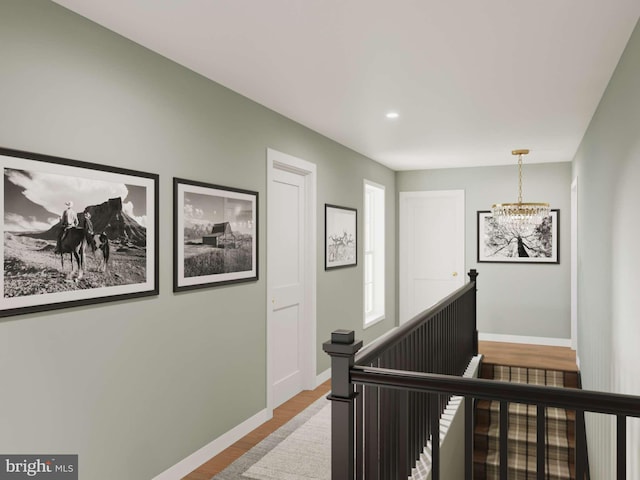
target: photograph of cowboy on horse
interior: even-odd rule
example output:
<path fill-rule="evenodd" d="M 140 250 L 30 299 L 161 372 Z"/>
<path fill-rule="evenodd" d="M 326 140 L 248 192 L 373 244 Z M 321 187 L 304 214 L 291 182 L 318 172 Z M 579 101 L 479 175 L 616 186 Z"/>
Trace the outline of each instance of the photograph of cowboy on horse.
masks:
<path fill-rule="evenodd" d="M 73 209 L 73 202 L 68 200 L 65 204 L 66 208 L 63 212 L 61 216 L 61 227 L 56 246 L 54 253 L 58 254 L 62 253 L 60 249 L 60 244 L 70 228 L 74 228 L 78 226 L 78 218 L 76 213 Z"/>
<path fill-rule="evenodd" d="M 72 177 L 50 173 L 4 168 L 4 185 L 5 222 L 4 227 L 4 298 L 25 296 L 144 283 L 147 277 L 146 240 L 146 192 L 144 188 L 132 185 L 80 177 Z M 64 210 L 58 210 L 64 204 Z"/>

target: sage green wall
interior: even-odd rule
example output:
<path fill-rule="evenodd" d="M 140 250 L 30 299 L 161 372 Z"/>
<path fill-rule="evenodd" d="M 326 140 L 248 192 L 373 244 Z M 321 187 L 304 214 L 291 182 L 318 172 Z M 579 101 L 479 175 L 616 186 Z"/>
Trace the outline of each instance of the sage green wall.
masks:
<path fill-rule="evenodd" d="M 465 250 L 466 270 L 476 268 L 480 275 L 478 279 L 478 329 L 480 333 L 542 337 L 566 339 L 570 338 L 570 207 L 571 163 L 564 162 L 548 164 L 525 164 L 523 172 L 523 195 L 525 201 L 548 201 L 554 209 L 560 209 L 560 264 L 511 264 L 477 263 L 477 211 L 490 209 L 492 204 L 517 200 L 517 165 L 491 167 L 446 169 L 397 172 L 397 191 L 451 190 L 460 189 L 465 190 Z M 535 158 L 535 149 L 529 157 Z"/>
<path fill-rule="evenodd" d="M 266 149 L 270 147 L 317 164 L 318 177 L 318 329 L 318 373 L 330 366 L 320 346 L 334 328 L 351 328 L 367 343 L 395 325 L 395 177 L 394 172 L 332 141 L 48 1 L 0 0 L 0 146 L 157 173 L 160 177 L 160 296 L 9 318 L 0 322 L 0 451 L 4 453 L 79 453 L 81 479 L 150 479 L 265 408 L 266 236 Z M 181 294 L 172 294 L 172 180 L 174 176 L 260 191 L 260 281 Z M 362 267 L 323 271 L 323 204 L 328 202 L 362 209 L 363 177 L 387 186 L 387 320 L 362 332 Z"/>
<path fill-rule="evenodd" d="M 584 388 L 640 395 L 640 352 L 637 347 L 640 336 L 640 299 L 638 295 L 640 263 L 640 251 L 636 245 L 640 234 L 638 207 L 640 203 L 640 55 L 640 25 L 637 25 L 589 126 L 574 160 L 574 174 L 578 179 L 578 346 Z M 591 473 L 593 480 L 615 478 L 613 449 L 616 445 L 611 420 L 602 416 L 590 416 L 587 423 Z M 640 478 L 640 426 L 637 420 L 630 420 L 628 425 L 627 478 Z"/>

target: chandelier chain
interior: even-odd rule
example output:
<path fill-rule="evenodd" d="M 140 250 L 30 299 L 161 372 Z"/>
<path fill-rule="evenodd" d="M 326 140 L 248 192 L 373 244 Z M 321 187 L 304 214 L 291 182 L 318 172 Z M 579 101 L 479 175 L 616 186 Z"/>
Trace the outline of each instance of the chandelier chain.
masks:
<path fill-rule="evenodd" d="M 521 152 L 518 156 L 519 172 L 519 188 L 518 203 L 522 205 L 522 155 Z"/>

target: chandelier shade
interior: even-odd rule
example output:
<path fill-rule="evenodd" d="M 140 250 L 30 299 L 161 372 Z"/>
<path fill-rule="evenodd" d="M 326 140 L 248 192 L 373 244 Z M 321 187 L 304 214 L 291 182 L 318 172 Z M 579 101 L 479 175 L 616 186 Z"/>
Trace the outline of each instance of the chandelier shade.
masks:
<path fill-rule="evenodd" d="M 528 203 L 522 201 L 522 156 L 529 153 L 529 149 L 522 149 L 518 150 L 513 150 L 512 154 L 518 156 L 519 178 L 519 188 L 518 201 L 514 203 L 497 203 L 492 206 L 492 213 L 493 217 L 499 224 L 508 226 L 519 227 L 526 227 L 539 225 L 545 218 L 550 215 L 550 207 L 548 203 Z"/>

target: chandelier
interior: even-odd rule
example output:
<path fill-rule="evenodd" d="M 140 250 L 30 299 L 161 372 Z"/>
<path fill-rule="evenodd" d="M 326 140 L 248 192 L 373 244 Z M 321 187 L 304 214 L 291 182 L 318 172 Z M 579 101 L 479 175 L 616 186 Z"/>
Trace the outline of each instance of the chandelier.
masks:
<path fill-rule="evenodd" d="M 529 149 L 520 149 L 518 150 L 513 150 L 512 154 L 518 156 L 519 178 L 519 191 L 517 203 L 508 203 L 494 204 L 492 207 L 492 214 L 494 219 L 501 225 L 516 227 L 532 227 L 540 224 L 544 218 L 550 215 L 550 208 L 548 203 L 526 203 L 522 201 L 522 156 L 529 153 Z"/>

